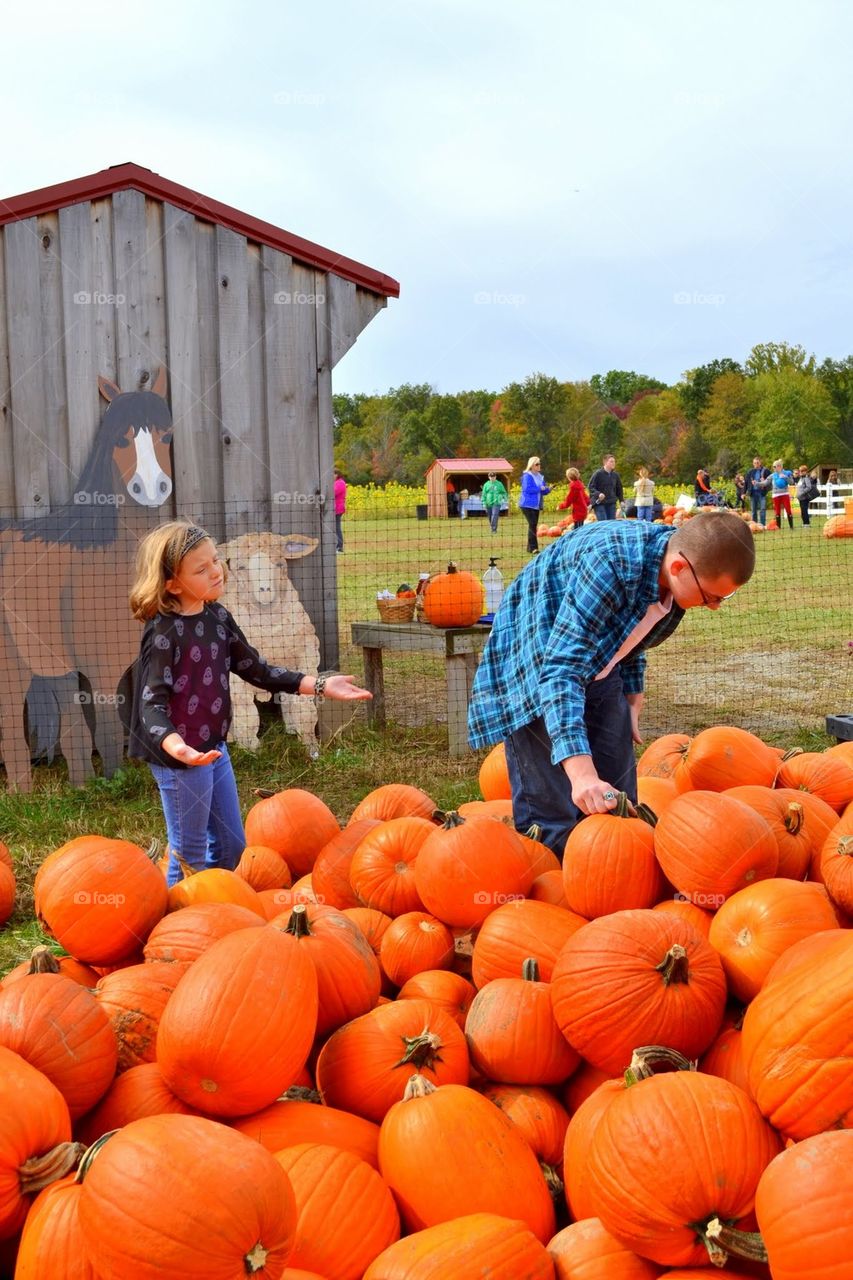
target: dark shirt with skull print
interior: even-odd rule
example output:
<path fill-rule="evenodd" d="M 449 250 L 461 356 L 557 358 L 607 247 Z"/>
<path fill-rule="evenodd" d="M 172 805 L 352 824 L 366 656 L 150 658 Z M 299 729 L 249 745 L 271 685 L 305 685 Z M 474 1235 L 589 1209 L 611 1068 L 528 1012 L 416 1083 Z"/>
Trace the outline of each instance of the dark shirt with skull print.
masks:
<path fill-rule="evenodd" d="M 252 647 L 230 613 L 222 605 L 207 603 L 198 615 L 158 614 L 144 626 L 139 659 L 134 672 L 134 690 L 131 714 L 129 756 L 177 768 L 185 767 L 162 750 L 162 742 L 170 733 L 177 732 L 188 745 L 200 751 L 216 749 L 226 738 L 231 724 L 230 673 L 234 673 L 251 685 L 272 692 L 297 693 L 303 674 L 268 664 Z"/>

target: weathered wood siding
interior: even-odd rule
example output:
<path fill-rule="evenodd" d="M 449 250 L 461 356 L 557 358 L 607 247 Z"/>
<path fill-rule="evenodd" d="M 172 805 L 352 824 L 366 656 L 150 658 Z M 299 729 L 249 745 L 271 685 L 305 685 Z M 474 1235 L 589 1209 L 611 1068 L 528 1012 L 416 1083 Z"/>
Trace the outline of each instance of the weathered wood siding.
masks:
<path fill-rule="evenodd" d="M 320 635 L 325 666 L 338 661 L 332 472 L 332 370 L 386 300 L 359 287 L 134 190 L 0 227 L 0 515 L 21 517 L 42 514 L 71 499 L 106 404 L 98 395 L 97 376 L 106 375 L 126 390 L 150 388 L 159 366 L 165 365 L 174 424 L 174 496 L 161 518 L 185 513 L 205 523 L 219 539 L 265 528 L 320 537 L 318 552 L 291 564 L 291 575 Z"/>

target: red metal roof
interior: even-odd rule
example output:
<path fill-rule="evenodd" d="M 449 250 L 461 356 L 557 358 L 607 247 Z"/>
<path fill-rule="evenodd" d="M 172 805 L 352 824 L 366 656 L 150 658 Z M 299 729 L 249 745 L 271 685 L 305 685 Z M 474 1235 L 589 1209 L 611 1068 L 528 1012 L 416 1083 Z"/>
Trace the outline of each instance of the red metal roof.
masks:
<path fill-rule="evenodd" d="M 6 199 L 0 199 L 0 225 L 40 215 L 70 205 L 106 197 L 118 191 L 132 188 L 150 197 L 168 202 L 202 219 L 225 226 L 255 242 L 267 245 L 290 255 L 296 260 L 336 274 L 375 294 L 387 297 L 399 297 L 400 287 L 396 280 L 367 266 L 171 181 L 133 163 L 124 163 L 90 175 Z"/>
<path fill-rule="evenodd" d="M 506 459 L 500 458 L 436 458 L 428 469 L 427 474 L 436 466 L 440 466 L 447 470 L 457 472 L 478 472 L 482 471 L 510 472 L 514 469 Z"/>

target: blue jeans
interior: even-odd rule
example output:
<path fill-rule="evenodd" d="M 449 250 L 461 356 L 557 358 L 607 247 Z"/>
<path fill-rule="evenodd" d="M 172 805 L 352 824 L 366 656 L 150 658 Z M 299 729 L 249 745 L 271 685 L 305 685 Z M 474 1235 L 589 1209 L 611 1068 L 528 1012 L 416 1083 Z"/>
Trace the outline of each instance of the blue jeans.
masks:
<path fill-rule="evenodd" d="M 175 853 L 197 872 L 212 867 L 234 869 L 246 844 L 234 774 L 226 745 L 220 742 L 216 749 L 222 752 L 221 758 L 211 764 L 180 769 L 151 763 L 150 767 L 158 786 L 166 823 L 170 853 L 167 882 L 170 887 L 183 878 Z"/>
<path fill-rule="evenodd" d="M 653 507 L 637 507 L 636 510 L 637 519 L 640 520 L 651 522 L 653 521 Z"/>
<path fill-rule="evenodd" d="M 494 505 L 486 508 L 490 526 L 492 533 L 496 533 L 498 531 L 498 527 L 500 511 L 500 505 Z"/>
<path fill-rule="evenodd" d="M 507 764 L 512 793 L 514 824 L 523 833 L 534 823 L 542 827 L 542 840 L 561 860 L 569 833 L 584 816 L 571 800 L 571 784 L 561 764 L 551 763 L 552 743 L 540 717 L 508 737 L 505 742 Z M 637 798 L 637 779 L 629 710 L 623 691 L 621 675 L 618 666 L 604 679 L 587 685 L 584 718 L 594 765 L 600 778 L 625 793 L 635 803 Z"/>
<path fill-rule="evenodd" d="M 336 550 L 341 553 L 344 549 L 342 529 L 342 514 L 335 513 L 335 524 Z"/>
<path fill-rule="evenodd" d="M 596 519 L 600 521 L 605 520 L 611 520 L 616 518 L 616 502 L 608 502 L 606 501 L 594 506 L 593 509 Z"/>
<path fill-rule="evenodd" d="M 751 509 L 753 522 L 757 523 L 766 524 L 766 494 L 757 492 L 753 490 L 751 494 Z"/>

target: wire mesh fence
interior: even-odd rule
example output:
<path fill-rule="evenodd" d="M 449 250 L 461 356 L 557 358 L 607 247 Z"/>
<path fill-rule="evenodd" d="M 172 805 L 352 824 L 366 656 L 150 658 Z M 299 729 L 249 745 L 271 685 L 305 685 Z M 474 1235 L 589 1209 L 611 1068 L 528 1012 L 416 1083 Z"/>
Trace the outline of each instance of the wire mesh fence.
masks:
<path fill-rule="evenodd" d="M 383 705 L 315 708 L 312 701 L 280 695 L 265 709 L 263 693 L 232 677 L 233 741 L 252 749 L 268 716 L 281 716 L 311 755 L 333 731 L 368 717 L 408 726 L 447 724 L 451 749 L 464 739 L 464 709 L 470 682 L 488 627 L 456 639 L 420 620 L 382 623 L 377 596 L 445 570 L 450 560 L 481 578 L 494 557 L 505 587 L 528 565 L 527 522 L 512 503 L 493 529 L 486 515 L 475 508 L 452 516 L 428 517 L 422 504 L 398 502 L 394 508 L 379 490 L 337 520 L 330 500 L 278 494 L 273 502 L 180 510 L 180 516 L 205 523 L 230 567 L 223 600 L 252 644 L 272 663 L 303 671 L 336 668 L 372 682 Z M 9 784 L 25 788 L 31 784 L 31 762 L 64 755 L 71 781 L 78 784 L 93 772 L 93 750 L 109 773 L 121 762 L 132 666 L 139 646 L 140 624 L 132 619 L 127 604 L 137 545 L 148 529 L 176 513 L 170 509 L 105 503 L 77 505 L 23 523 L 10 516 L 0 523 L 0 744 Z M 826 715 L 853 710 L 853 541 L 823 536 L 824 516 L 805 526 L 794 502 L 793 525 L 756 534 L 757 564 L 753 580 L 719 611 L 692 610 L 672 639 L 649 655 L 644 729 L 649 736 L 671 731 L 693 732 L 714 721 L 736 724 L 781 743 L 802 729 L 822 729 Z M 547 528 L 558 513 L 545 510 L 543 521 Z M 540 537 L 541 555 L 555 539 Z"/>

